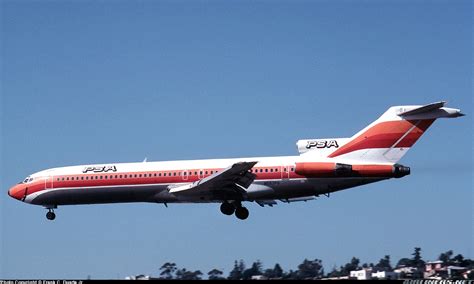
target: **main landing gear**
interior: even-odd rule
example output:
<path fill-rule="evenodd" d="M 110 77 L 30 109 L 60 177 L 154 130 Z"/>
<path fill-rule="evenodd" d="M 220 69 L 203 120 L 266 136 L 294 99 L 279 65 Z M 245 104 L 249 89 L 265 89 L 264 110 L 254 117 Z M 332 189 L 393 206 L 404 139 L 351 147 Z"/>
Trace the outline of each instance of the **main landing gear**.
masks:
<path fill-rule="evenodd" d="M 46 217 L 47 219 L 52 221 L 53 220 L 57 217 L 56 216 L 53 209 L 52 208 L 48 208 L 48 213 L 47 211 Z"/>
<path fill-rule="evenodd" d="M 230 202 L 223 202 L 220 207 L 221 212 L 226 215 L 231 215 L 235 213 L 235 216 L 239 219 L 244 220 L 248 218 L 249 214 L 249 213 L 248 209 L 242 206 L 240 202 L 228 203 Z"/>

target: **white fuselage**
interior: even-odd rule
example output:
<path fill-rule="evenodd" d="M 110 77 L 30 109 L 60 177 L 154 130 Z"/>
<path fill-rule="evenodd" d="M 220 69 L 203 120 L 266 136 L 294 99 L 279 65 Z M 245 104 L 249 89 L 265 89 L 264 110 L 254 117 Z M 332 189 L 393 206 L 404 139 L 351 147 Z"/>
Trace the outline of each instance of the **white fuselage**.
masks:
<path fill-rule="evenodd" d="M 382 178 L 366 177 L 334 178 L 309 178 L 295 173 L 296 163 L 309 160 L 304 156 L 282 156 L 280 157 L 266 157 L 194 160 L 130 163 L 117 163 L 94 165 L 85 165 L 56 168 L 41 171 L 30 176 L 26 185 L 30 185 L 25 193 L 24 202 L 47 206 L 78 204 L 129 202 L 155 202 L 160 203 L 183 202 L 221 202 L 223 198 L 219 194 L 187 197 L 173 195 L 168 192 L 170 188 L 202 179 L 222 170 L 233 164 L 243 161 L 259 161 L 250 171 L 257 176 L 247 190 L 247 195 L 244 201 L 252 201 L 282 199 L 289 199 L 323 194 L 380 180 Z"/>

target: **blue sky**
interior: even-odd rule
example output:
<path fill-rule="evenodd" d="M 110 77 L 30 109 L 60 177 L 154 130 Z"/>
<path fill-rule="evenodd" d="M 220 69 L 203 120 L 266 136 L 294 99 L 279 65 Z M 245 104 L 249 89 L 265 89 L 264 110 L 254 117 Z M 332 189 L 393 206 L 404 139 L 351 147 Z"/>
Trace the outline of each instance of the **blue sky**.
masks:
<path fill-rule="evenodd" d="M 1 1 L 1 125 L 0 278 L 119 278 L 140 273 L 157 275 L 159 267 L 166 261 L 176 262 L 179 266 L 206 272 L 215 267 L 229 273 L 235 259 L 243 259 L 249 264 L 259 258 L 267 268 L 279 262 L 285 270 L 294 269 L 305 258 L 322 258 L 326 269 L 343 264 L 356 255 L 364 262 L 376 262 L 387 253 L 394 261 L 410 255 L 415 246 L 422 246 L 424 259 L 428 260 L 449 249 L 473 258 L 473 187 L 472 20 L 471 1 L 182 1 Z M 315 201 L 265 208 L 249 203 L 250 217 L 244 222 L 221 214 L 217 205 L 183 205 L 131 204 L 59 207 L 55 222 L 46 221 L 44 208 L 21 203 L 6 196 L 8 188 L 31 173 L 47 168 L 79 164 L 162 160 L 289 155 L 296 154 L 295 142 L 302 138 L 348 137 L 375 119 L 391 105 L 423 104 L 446 99 L 451 107 L 461 108 L 468 116 L 458 119 L 437 121 L 401 162 L 413 168 L 410 176 L 343 191 Z"/>

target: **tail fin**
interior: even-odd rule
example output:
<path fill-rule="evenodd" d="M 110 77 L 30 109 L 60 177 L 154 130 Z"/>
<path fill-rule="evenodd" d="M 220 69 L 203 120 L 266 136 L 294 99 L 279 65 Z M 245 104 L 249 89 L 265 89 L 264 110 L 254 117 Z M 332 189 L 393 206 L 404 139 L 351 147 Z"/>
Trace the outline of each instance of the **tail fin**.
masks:
<path fill-rule="evenodd" d="M 422 106 L 395 106 L 390 108 L 380 117 L 375 121 L 349 139 L 346 144 L 330 154 L 328 158 L 340 158 L 356 162 L 359 161 L 381 163 L 394 163 L 398 162 L 437 118 L 450 118 L 463 116 L 459 109 L 445 108 L 445 102 L 443 101 Z"/>

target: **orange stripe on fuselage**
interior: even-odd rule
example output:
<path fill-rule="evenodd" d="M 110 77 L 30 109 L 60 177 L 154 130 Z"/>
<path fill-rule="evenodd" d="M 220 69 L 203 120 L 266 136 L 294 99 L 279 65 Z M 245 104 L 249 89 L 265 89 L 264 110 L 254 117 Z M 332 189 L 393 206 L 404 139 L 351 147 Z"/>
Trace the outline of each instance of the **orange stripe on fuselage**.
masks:
<path fill-rule="evenodd" d="M 211 175 L 211 171 L 218 172 L 224 169 L 195 169 L 193 170 L 176 170 L 158 171 L 136 172 L 121 172 L 94 174 L 60 175 L 52 176 L 53 180 L 53 188 L 70 188 L 93 187 L 119 186 L 134 185 L 163 184 L 182 183 L 193 182 Z M 280 180 L 282 176 L 288 177 L 288 172 L 282 172 L 281 166 L 274 166 L 272 167 L 254 167 L 252 172 L 257 175 L 256 180 Z M 48 187 L 46 188 L 44 179 L 40 179 L 24 185 L 28 187 L 28 195 L 51 188 L 51 180 L 47 181 Z M 290 170 L 290 178 L 301 178 L 303 177 Z M 183 179 L 183 172 L 187 172 L 187 179 Z M 294 166 L 284 166 L 288 169 L 295 168 Z M 257 173 L 255 170 L 262 171 Z M 272 168 L 273 172 L 270 171 Z"/>

